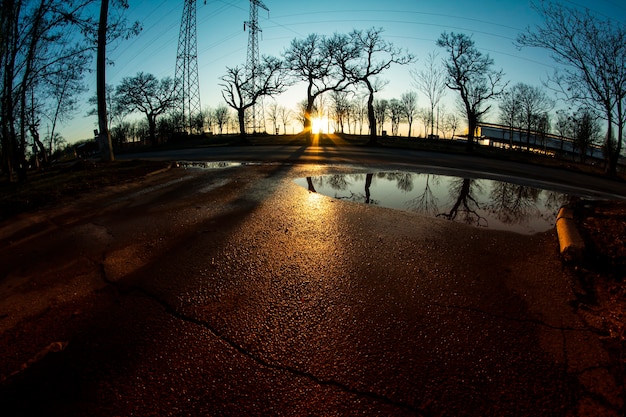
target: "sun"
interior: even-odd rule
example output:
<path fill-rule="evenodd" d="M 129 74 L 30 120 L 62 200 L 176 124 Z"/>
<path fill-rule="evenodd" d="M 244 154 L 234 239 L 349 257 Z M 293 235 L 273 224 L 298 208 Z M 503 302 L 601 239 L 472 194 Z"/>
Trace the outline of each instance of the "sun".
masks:
<path fill-rule="evenodd" d="M 323 134 L 334 133 L 334 128 L 331 126 L 327 117 L 316 117 L 312 119 L 312 133 L 317 134 L 321 133 Z"/>

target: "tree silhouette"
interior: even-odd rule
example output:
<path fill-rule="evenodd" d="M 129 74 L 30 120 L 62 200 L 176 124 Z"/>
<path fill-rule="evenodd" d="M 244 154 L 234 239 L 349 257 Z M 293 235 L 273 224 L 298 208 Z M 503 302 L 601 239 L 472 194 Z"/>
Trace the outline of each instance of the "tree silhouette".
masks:
<path fill-rule="evenodd" d="M 464 179 L 458 178 L 451 182 L 450 194 L 455 200 L 449 212 L 445 213 L 441 213 L 436 216 L 443 217 L 449 220 L 455 220 L 461 213 L 463 223 L 479 226 L 488 227 L 487 219 L 478 213 L 481 208 L 475 196 L 480 189 L 480 184 L 478 180 L 466 178 Z"/>
<path fill-rule="evenodd" d="M 417 110 L 417 94 L 411 90 L 410 92 L 403 93 L 400 100 L 402 104 L 402 108 L 404 120 L 408 123 L 408 137 L 410 138 L 412 134 L 412 128 L 413 122 L 416 116 Z"/>
<path fill-rule="evenodd" d="M 367 110 L 370 132 L 369 145 L 377 145 L 377 120 L 374 108 L 374 96 L 384 85 L 380 80 L 376 81 L 377 77 L 394 64 L 405 65 L 414 61 L 413 55 L 384 40 L 382 36 L 383 28 L 371 28 L 365 31 L 359 30 L 352 31 L 350 35 L 354 49 L 359 52 L 358 59 L 350 61 L 345 69 L 350 80 L 356 84 L 364 84 L 368 90 Z"/>
<path fill-rule="evenodd" d="M 328 91 L 344 91 L 350 84 L 344 70 L 348 61 L 355 58 L 358 54 L 346 35 L 337 34 L 329 38 L 314 33 L 303 39 L 294 39 L 283 55 L 287 66 L 295 79 L 306 82 L 307 88 L 307 95 L 304 107 L 303 118 L 303 128 L 306 135 L 310 139 L 312 124 L 312 112 L 317 98 Z"/>
<path fill-rule="evenodd" d="M 153 75 L 147 73 L 139 72 L 135 77 L 125 77 L 116 88 L 116 102 L 123 108 L 130 112 L 140 112 L 144 114 L 148 123 L 150 140 L 153 146 L 156 146 L 156 123 L 157 117 L 176 107 L 180 100 L 174 87 L 174 80 L 168 76 L 160 81 Z"/>
<path fill-rule="evenodd" d="M 244 67 L 238 66 L 232 68 L 227 67 L 226 73 L 221 79 L 222 95 L 227 104 L 237 111 L 240 134 L 240 139 L 245 140 L 246 136 L 245 123 L 245 114 L 246 110 L 254 106 L 260 98 L 265 96 L 272 97 L 283 92 L 286 88 L 288 84 L 285 74 L 285 68 L 283 64 L 279 59 L 268 56 L 263 56 L 258 72 L 254 74 L 246 71 Z"/>
<path fill-rule="evenodd" d="M 423 192 L 414 198 L 406 202 L 406 205 L 409 210 L 428 215 L 436 215 L 438 211 L 438 200 L 433 193 L 431 185 L 431 180 L 436 182 L 436 176 L 427 173 Z"/>
<path fill-rule="evenodd" d="M 445 69 L 438 64 L 438 55 L 432 51 L 428 56 L 426 62 L 426 68 L 420 71 L 412 71 L 411 73 L 416 86 L 421 92 L 425 94 L 429 101 L 430 105 L 430 111 L 431 135 L 435 135 L 434 130 L 435 109 L 438 105 L 445 92 L 446 86 L 446 74 Z"/>
<path fill-rule="evenodd" d="M 502 83 L 503 72 L 492 70 L 493 60 L 487 55 L 483 55 L 476 47 L 473 40 L 464 34 L 447 33 L 443 32 L 437 42 L 437 45 L 445 49 L 448 55 L 445 62 L 447 73 L 447 87 L 458 92 L 467 118 L 468 126 L 467 148 L 469 152 L 473 149 L 474 137 L 477 126 L 481 119 L 489 110 L 488 101 L 499 96 L 506 85 Z"/>
<path fill-rule="evenodd" d="M 626 27 L 622 24 L 615 24 L 610 18 L 602 22 L 587 10 L 583 11 L 547 1 L 542 1 L 532 5 L 543 20 L 543 24 L 537 26 L 520 35 L 517 41 L 520 46 L 540 47 L 551 51 L 556 62 L 562 66 L 549 80 L 551 84 L 568 99 L 580 102 L 584 105 L 598 106 L 602 111 L 607 122 L 605 146 L 608 173 L 615 174 L 624 136 L 624 127 L 626 123 L 626 109 L 623 104 L 626 97 Z M 614 123 L 618 126 L 617 139 L 613 135 Z"/>

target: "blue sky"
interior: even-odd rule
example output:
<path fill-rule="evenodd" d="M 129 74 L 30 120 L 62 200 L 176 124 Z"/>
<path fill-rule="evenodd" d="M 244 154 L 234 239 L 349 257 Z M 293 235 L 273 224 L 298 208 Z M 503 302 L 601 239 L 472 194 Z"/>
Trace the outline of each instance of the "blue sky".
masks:
<path fill-rule="evenodd" d="M 471 35 L 479 49 L 493 58 L 496 69 L 502 69 L 510 83 L 523 82 L 538 86 L 554 69 L 548 51 L 533 49 L 518 50 L 513 43 L 518 34 L 540 21 L 528 0 L 483 0 L 479 1 L 453 0 L 426 1 L 416 0 L 318 0 L 311 2 L 296 0 L 262 0 L 271 11 L 259 10 L 259 24 L 262 30 L 259 41 L 260 53 L 279 56 L 292 39 L 306 37 L 310 32 L 331 35 L 335 32 L 347 33 L 354 29 L 382 27 L 386 39 L 414 54 L 418 59 L 416 63 L 391 69 L 382 76 L 390 82 L 379 94 L 380 98 L 399 98 L 402 93 L 410 90 L 417 91 L 412 84 L 410 70 L 423 68 L 426 57 L 432 51 L 444 52 L 434 44 L 442 32 L 461 32 Z M 126 16 L 129 21 L 139 20 L 143 26 L 142 34 L 129 40 L 121 42 L 108 52 L 108 56 L 115 64 L 107 69 L 107 82 L 116 86 L 123 77 L 133 76 L 140 71 L 152 73 L 159 78 L 174 75 L 180 25 L 184 4 L 184 0 L 130 0 Z M 219 83 L 226 66 L 245 65 L 248 37 L 243 22 L 249 19 L 249 0 L 207 0 L 206 4 L 201 0 L 197 4 L 198 59 L 201 101 L 201 106 L 213 108 L 223 103 Z M 612 18 L 626 25 L 626 4 L 622 0 L 562 1 L 567 6 L 588 8 L 603 19 Z M 91 137 L 97 118 L 84 116 L 84 111 L 62 127 L 62 135 L 70 142 Z M 276 100 L 288 108 L 295 108 L 297 102 L 306 98 L 306 93 L 301 85 L 296 85 Z M 86 82 L 92 87 L 87 96 L 95 95 L 95 73 L 87 76 Z M 446 92 L 447 111 L 453 110 L 455 97 L 452 92 Z M 420 95 L 418 107 L 427 107 L 426 98 Z M 494 120 L 498 113 L 494 109 L 490 115 Z"/>

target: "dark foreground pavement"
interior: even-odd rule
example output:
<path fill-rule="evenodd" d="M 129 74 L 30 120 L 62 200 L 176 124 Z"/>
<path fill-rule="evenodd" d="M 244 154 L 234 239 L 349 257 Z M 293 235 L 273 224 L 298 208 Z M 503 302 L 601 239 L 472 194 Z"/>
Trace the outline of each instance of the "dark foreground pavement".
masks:
<path fill-rule="evenodd" d="M 623 414 L 622 395 L 599 337 L 587 329 L 575 311 L 574 279 L 561 263 L 555 231 L 529 236 L 480 229 L 409 213 L 332 200 L 299 187 L 290 180 L 306 175 L 339 172 L 347 168 L 270 164 L 215 170 L 174 170 L 37 215 L 24 216 L 0 227 L 0 415 L 5 416 L 163 416 L 320 416 L 378 415 L 383 416 L 607 416 Z"/>

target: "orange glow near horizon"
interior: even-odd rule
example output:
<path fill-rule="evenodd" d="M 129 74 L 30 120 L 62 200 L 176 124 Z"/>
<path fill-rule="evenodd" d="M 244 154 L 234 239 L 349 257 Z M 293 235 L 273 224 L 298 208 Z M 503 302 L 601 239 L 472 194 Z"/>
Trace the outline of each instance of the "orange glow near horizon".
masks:
<path fill-rule="evenodd" d="M 331 126 L 327 117 L 319 118 L 317 117 L 312 119 L 312 134 L 318 134 L 322 133 L 323 134 L 334 133 L 334 128 Z"/>

